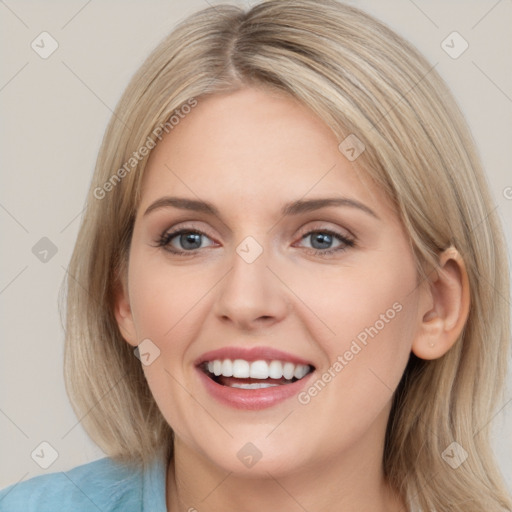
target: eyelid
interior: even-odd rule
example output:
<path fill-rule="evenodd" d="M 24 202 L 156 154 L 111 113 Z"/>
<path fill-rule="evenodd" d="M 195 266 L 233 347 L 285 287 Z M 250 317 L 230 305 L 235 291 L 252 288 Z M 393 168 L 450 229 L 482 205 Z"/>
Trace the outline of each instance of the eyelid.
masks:
<path fill-rule="evenodd" d="M 341 226 L 331 227 L 326 224 L 335 224 L 331 222 L 323 220 L 317 220 L 308 222 L 298 230 L 300 239 L 305 235 L 309 234 L 313 231 L 331 231 L 341 236 L 351 240 L 356 240 L 358 237 L 353 231 Z M 214 236 L 210 233 L 208 229 L 196 227 L 196 226 L 189 223 L 193 223 L 196 221 L 183 221 L 173 225 L 170 227 L 162 231 L 160 237 L 166 236 L 171 233 L 174 234 L 182 230 L 197 231 L 218 243 Z M 346 231 L 345 235 L 342 231 L 340 234 L 339 230 Z"/>
<path fill-rule="evenodd" d="M 181 222 L 174 223 L 169 227 L 160 232 L 162 237 L 170 233 L 174 233 L 182 231 L 190 231 L 199 232 L 204 235 L 207 236 L 214 241 L 216 237 L 213 234 L 209 229 L 201 226 L 201 227 L 194 225 L 194 221 L 185 221 Z"/>
<path fill-rule="evenodd" d="M 325 215 L 325 218 L 318 218 L 306 219 L 302 227 L 298 228 L 298 232 L 307 230 L 310 223 L 325 229 L 327 224 L 333 225 L 331 228 L 327 226 L 327 229 L 332 229 L 336 230 L 341 229 L 347 232 L 351 237 L 358 238 L 358 230 L 351 226 L 350 230 L 346 224 L 349 219 L 344 219 L 334 218 L 330 215 Z M 208 236 L 213 237 L 209 227 L 212 221 L 197 219 L 191 220 L 180 216 L 172 222 L 165 223 L 169 226 L 164 232 L 180 228 L 186 228 L 205 232 Z M 222 226 L 216 227 L 215 230 L 222 237 L 232 234 L 232 230 L 223 223 Z M 273 225 L 267 232 L 267 233 L 274 229 L 276 225 Z M 195 227 L 197 223 L 202 227 Z M 293 219 L 295 224 L 297 219 Z M 181 221 L 179 217 L 184 218 Z"/>
<path fill-rule="evenodd" d="M 331 231 L 336 233 L 348 239 L 354 240 L 358 238 L 353 231 L 341 226 L 337 225 L 333 226 L 335 223 L 327 221 L 309 221 L 304 227 L 300 228 L 299 232 L 303 234 L 308 234 L 312 231 Z M 309 225 L 313 222 L 313 226 Z"/>

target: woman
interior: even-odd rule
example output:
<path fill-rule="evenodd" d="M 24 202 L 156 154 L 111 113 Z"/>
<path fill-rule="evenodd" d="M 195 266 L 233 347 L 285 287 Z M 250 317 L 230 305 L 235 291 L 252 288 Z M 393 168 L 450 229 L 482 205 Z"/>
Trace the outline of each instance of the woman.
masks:
<path fill-rule="evenodd" d="M 128 86 L 104 137 L 85 215 L 69 270 L 65 366 L 68 392 L 87 432 L 109 457 L 66 472 L 35 478 L 0 493 L 4 510 L 159 510 L 178 511 L 243 510 L 504 511 L 512 507 L 489 447 L 488 427 L 503 388 L 509 342 L 508 275 L 502 235 L 469 131 L 447 88 L 430 64 L 404 40 L 367 14 L 331 0 L 270 0 L 245 12 L 232 6 L 215 6 L 187 18 L 150 56 Z"/>

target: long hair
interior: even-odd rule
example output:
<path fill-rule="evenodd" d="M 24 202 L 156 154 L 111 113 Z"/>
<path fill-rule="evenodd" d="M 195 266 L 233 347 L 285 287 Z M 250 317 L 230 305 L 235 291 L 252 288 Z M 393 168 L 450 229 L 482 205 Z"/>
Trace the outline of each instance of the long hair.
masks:
<path fill-rule="evenodd" d="M 512 506 L 490 447 L 489 432 L 498 401 L 502 400 L 510 338 L 509 281 L 504 239 L 470 131 L 448 88 L 430 63 L 417 50 L 382 23 L 358 9 L 330 0 L 269 0 L 246 10 L 223 4 L 200 11 L 183 21 L 151 54 L 129 83 L 105 132 L 67 279 L 65 370 L 66 387 L 74 409 L 92 440 L 108 455 L 117 460 L 145 466 L 163 446 L 172 455 L 172 431 L 159 410 L 147 384 L 140 363 L 121 336 L 113 312 L 115 292 L 126 267 L 134 219 L 140 199 L 141 182 L 151 148 L 206 96 L 247 86 L 275 88 L 303 102 L 329 126 L 340 142 L 353 134 L 366 146 L 353 168 L 370 175 L 391 198 L 410 237 L 420 279 L 428 279 L 425 265 L 436 265 L 440 252 L 452 244 L 463 256 L 469 276 L 471 307 L 463 333 L 446 355 L 433 361 L 411 357 L 394 397 L 386 435 L 383 463 L 386 479 L 419 510 L 479 512 L 510 510 Z M 456 470 L 446 463 L 442 453 L 455 441 L 469 456 Z"/>

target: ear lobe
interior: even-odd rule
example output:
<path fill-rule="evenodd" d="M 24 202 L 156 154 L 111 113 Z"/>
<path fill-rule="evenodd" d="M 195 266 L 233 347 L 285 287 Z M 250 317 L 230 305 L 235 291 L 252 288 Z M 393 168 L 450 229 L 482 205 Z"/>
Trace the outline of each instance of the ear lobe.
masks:
<path fill-rule="evenodd" d="M 129 344 L 135 347 L 138 346 L 135 326 L 131 309 L 129 296 L 128 293 L 127 286 L 123 281 L 117 283 L 115 294 L 114 314 L 120 331 L 122 336 Z"/>
<path fill-rule="evenodd" d="M 429 299 L 422 307 L 420 325 L 412 346 L 412 351 L 417 357 L 428 360 L 436 359 L 443 356 L 457 341 L 464 328 L 469 314 L 470 302 L 469 280 L 464 262 L 458 251 L 454 247 L 450 247 L 441 254 L 435 278 L 429 281 Z"/>

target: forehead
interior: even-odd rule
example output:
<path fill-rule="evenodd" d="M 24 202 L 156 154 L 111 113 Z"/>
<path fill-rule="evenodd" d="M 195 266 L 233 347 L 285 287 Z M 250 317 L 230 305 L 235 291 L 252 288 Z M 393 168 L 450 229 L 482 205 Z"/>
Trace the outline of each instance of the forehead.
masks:
<path fill-rule="evenodd" d="M 349 161 L 339 150 L 337 138 L 327 125 L 309 109 L 291 97 L 279 92 L 252 88 L 245 88 L 235 92 L 198 99 L 198 105 L 187 115 L 157 144 L 148 162 L 142 184 L 141 210 L 162 195 L 169 194 L 208 199 L 220 205 L 239 206 L 241 212 L 272 205 L 279 206 L 286 202 L 303 197 L 346 196 L 371 203 L 372 210 L 378 207 L 389 210 L 390 206 L 383 195 L 359 166 Z"/>

